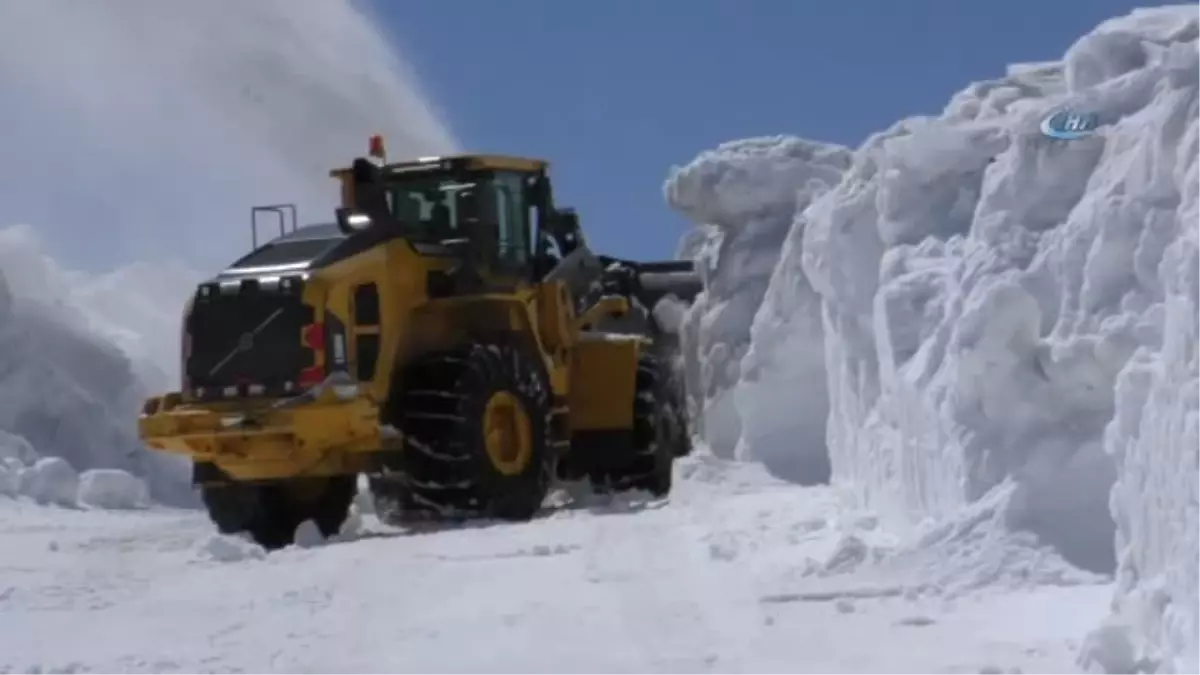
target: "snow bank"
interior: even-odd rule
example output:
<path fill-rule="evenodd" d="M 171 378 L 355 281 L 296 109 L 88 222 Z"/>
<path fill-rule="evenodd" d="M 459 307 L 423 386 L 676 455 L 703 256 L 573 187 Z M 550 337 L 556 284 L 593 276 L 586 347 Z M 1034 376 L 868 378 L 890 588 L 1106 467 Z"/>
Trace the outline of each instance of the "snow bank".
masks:
<path fill-rule="evenodd" d="M 691 396 L 690 404 L 699 422 L 697 432 L 719 457 L 757 455 L 758 437 L 744 433 L 732 386 L 742 378 L 743 359 L 751 342 L 751 324 L 771 281 L 772 272 L 792 227 L 793 215 L 835 184 L 851 159 L 848 149 L 786 136 L 735 141 L 704 153 L 684 167 L 673 169 L 664 191 L 670 204 L 704 226 L 684 238 L 679 253 L 697 260 L 706 287 L 682 321 L 685 376 Z M 820 330 L 808 344 L 819 351 Z M 760 408 L 757 412 L 767 416 L 776 412 L 776 408 Z M 825 416 L 819 409 L 809 417 L 816 422 Z M 746 449 L 738 450 L 739 437 L 748 441 Z M 788 361 L 802 371 L 806 363 Z M 760 428 L 751 417 L 749 430 Z M 752 368 L 764 365 L 752 360 Z"/>
<path fill-rule="evenodd" d="M 709 426 L 716 425 L 751 455 L 807 473 L 822 423 L 833 479 L 897 531 L 912 531 L 921 521 L 953 518 L 971 504 L 1006 485 L 1005 526 L 1032 534 L 1077 566 L 1102 573 L 1120 567 L 1115 620 L 1128 629 L 1136 657 L 1166 669 L 1195 670 L 1197 635 L 1197 273 L 1197 15 L 1194 5 L 1144 10 L 1107 22 L 1069 48 L 1062 62 L 1015 66 L 1003 77 L 971 85 L 953 97 L 941 116 L 906 119 L 865 141 L 836 185 L 797 205 L 784 246 L 745 247 L 732 259 L 713 255 L 732 225 L 712 226 L 712 213 L 753 224 L 747 203 L 781 194 L 794 165 L 764 157 L 744 186 L 709 181 L 680 192 L 674 173 L 665 188 L 673 203 L 702 225 L 680 245 L 707 268 L 708 299 L 689 314 L 694 373 L 720 366 L 724 379 L 692 377 Z M 1043 119 L 1063 106 L 1100 115 L 1096 134 L 1071 141 L 1050 141 L 1038 128 Z M 767 290 L 737 295 L 727 287 L 746 268 L 757 281 L 771 267 Z M 734 392 L 736 413 L 711 403 L 721 392 Z M 749 340 L 732 328 L 754 314 Z M 813 385 L 820 373 L 828 388 Z"/>

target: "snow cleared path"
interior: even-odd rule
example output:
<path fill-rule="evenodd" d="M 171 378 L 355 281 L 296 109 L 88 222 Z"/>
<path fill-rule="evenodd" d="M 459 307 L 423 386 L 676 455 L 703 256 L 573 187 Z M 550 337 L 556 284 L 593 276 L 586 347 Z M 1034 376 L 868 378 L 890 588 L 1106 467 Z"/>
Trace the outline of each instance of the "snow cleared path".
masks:
<path fill-rule="evenodd" d="M 390 532 L 368 515 L 361 530 L 341 540 L 267 555 L 246 542 L 217 536 L 197 512 L 154 510 L 121 514 L 40 506 L 0 499 L 0 671 L 423 672 L 736 672 L 740 671 L 1045 672 L 1072 670 L 1078 641 L 1104 612 L 1112 592 L 1107 584 L 1041 586 L 1018 590 L 983 587 L 954 598 L 912 590 L 930 582 L 928 572 L 882 576 L 860 567 L 844 574 L 823 574 L 813 569 L 840 570 L 847 526 L 868 537 L 870 518 L 850 519 L 831 491 L 778 484 L 751 467 L 695 458 L 680 467 L 680 483 L 670 503 L 573 505 L 528 524 L 479 526 L 425 533 Z"/>

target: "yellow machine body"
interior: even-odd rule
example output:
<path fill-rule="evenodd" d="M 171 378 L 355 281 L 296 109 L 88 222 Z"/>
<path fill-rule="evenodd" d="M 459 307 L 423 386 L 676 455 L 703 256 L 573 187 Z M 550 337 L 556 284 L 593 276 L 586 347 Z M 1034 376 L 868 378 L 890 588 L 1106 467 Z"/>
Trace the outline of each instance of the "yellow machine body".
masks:
<path fill-rule="evenodd" d="M 622 315 L 630 309 L 624 298 L 603 298 L 580 316 L 566 281 L 525 279 L 503 289 L 436 297 L 429 280 L 463 263 L 452 257 L 423 254 L 406 238 L 391 238 L 325 265 L 306 270 L 302 302 L 311 309 L 315 323 L 328 325 L 334 320 L 344 326 L 345 370 L 359 375 L 349 394 L 337 395 L 332 387 L 288 398 L 250 398 L 216 401 L 199 401 L 188 389 L 149 399 L 139 420 L 140 436 L 150 448 L 184 455 L 209 470 L 195 482 L 258 481 L 353 474 L 370 470 L 372 454 L 397 451 L 403 440 L 381 423 L 381 409 L 391 398 L 405 364 L 425 353 L 470 341 L 481 335 L 507 334 L 529 346 L 542 362 L 555 400 L 567 408 L 572 438 L 592 432 L 627 431 L 632 427 L 638 358 L 649 343 L 646 336 L 609 334 L 588 329 L 597 321 Z M 535 159 L 474 155 L 385 165 L 385 169 L 401 170 L 431 162 L 454 162 L 463 172 L 501 170 L 524 176 L 541 176 L 547 164 Z M 357 290 L 370 286 L 376 290 L 378 309 L 367 323 L 355 321 Z M 360 209 L 351 168 L 331 172 L 340 181 L 343 210 Z M 364 372 L 362 345 L 373 344 L 373 365 Z M 330 358 L 328 344 L 317 365 Z"/>

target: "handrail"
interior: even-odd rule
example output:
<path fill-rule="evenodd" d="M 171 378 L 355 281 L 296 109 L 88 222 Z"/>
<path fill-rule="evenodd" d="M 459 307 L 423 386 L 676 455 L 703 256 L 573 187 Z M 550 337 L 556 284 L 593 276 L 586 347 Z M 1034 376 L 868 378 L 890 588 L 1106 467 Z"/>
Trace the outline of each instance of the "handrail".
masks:
<path fill-rule="evenodd" d="M 255 251 L 258 247 L 258 216 L 263 213 L 274 213 L 278 218 L 280 237 L 289 233 L 287 225 L 287 216 L 290 215 L 291 225 L 290 232 L 295 232 L 297 228 L 297 210 L 295 204 L 279 204 L 265 205 L 252 207 L 251 212 L 252 245 Z"/>

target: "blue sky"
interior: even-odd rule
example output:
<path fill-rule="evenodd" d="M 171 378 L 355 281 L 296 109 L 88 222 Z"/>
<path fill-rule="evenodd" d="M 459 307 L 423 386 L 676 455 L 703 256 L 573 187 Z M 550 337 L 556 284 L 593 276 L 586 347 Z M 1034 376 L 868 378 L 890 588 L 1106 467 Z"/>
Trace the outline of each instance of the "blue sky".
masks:
<path fill-rule="evenodd" d="M 375 10 L 416 69 L 426 89 L 466 149 L 540 156 L 552 162 L 558 202 L 576 206 L 595 249 L 636 258 L 670 257 L 687 223 L 664 204 L 660 188 L 670 166 L 685 163 L 702 150 L 735 138 L 785 133 L 857 146 L 867 135 L 911 114 L 938 113 L 953 93 L 972 81 L 999 76 L 1009 62 L 1057 59 L 1075 39 L 1105 19 L 1149 3 L 1111 0 L 684 0 L 375 0 Z"/>

